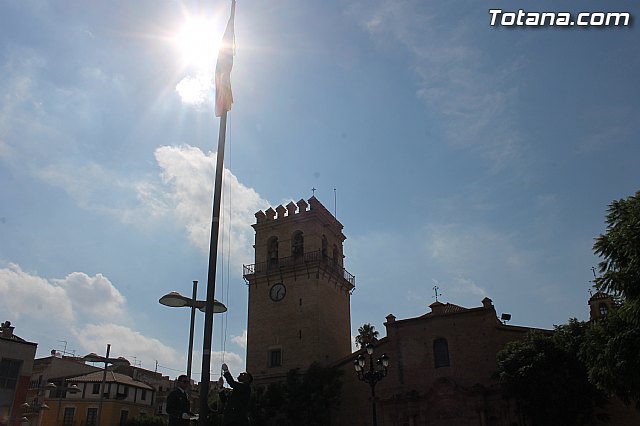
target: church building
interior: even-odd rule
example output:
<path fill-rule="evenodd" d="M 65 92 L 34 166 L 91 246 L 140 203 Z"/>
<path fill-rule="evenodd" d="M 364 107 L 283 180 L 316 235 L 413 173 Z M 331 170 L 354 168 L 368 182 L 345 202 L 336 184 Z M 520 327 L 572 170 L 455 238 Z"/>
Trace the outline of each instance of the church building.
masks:
<path fill-rule="evenodd" d="M 429 312 L 414 318 L 398 319 L 390 313 L 385 319 L 386 336 L 377 341 L 368 354 L 364 348 L 351 353 L 350 297 L 355 287 L 355 277 L 345 269 L 343 226 L 315 197 L 255 213 L 255 263 L 244 267 L 244 277 L 249 290 L 246 369 L 253 374 L 256 386 L 284 380 L 289 370 L 298 368 L 302 373 L 313 361 L 335 366 L 343 371 L 342 379 L 341 404 L 331 414 L 331 426 L 368 426 L 372 424 L 383 426 L 527 426 L 528 422 L 518 414 L 514 401 L 504 397 L 495 375 L 497 368 L 496 355 L 509 342 L 522 338 L 532 328 L 509 325 L 499 319 L 491 299 L 484 297 L 479 306 L 468 308 L 438 301 L 431 304 Z M 369 371 L 369 363 L 380 360 L 376 367 L 385 375 L 375 387 L 375 397 L 368 385 L 359 379 L 354 364 L 361 359 L 361 375 Z M 592 319 L 604 315 L 613 307 L 610 298 L 598 292 L 589 302 Z"/>

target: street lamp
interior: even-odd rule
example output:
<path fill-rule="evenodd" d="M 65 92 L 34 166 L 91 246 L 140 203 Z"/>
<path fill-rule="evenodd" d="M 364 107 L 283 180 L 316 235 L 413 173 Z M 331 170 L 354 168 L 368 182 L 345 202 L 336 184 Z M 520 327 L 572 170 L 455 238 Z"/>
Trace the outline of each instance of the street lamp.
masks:
<path fill-rule="evenodd" d="M 369 368 L 365 370 L 366 358 L 364 354 L 360 354 L 354 361 L 354 366 L 358 379 L 369 384 L 371 389 L 372 412 L 373 426 L 377 426 L 376 403 L 375 388 L 376 384 L 386 376 L 388 372 L 389 358 L 386 354 L 384 354 L 374 362 L 373 358 L 374 346 L 369 342 L 365 347 L 365 348 L 369 358 Z"/>
<path fill-rule="evenodd" d="M 187 375 L 189 380 L 191 380 L 192 354 L 193 350 L 193 339 L 195 320 L 195 308 L 199 309 L 201 312 L 205 312 L 206 308 L 206 300 L 196 300 L 198 280 L 194 280 L 193 285 L 192 298 L 186 297 L 175 291 L 169 293 L 163 296 L 159 299 L 159 303 L 166 306 L 173 307 L 191 307 L 191 316 L 187 368 Z M 213 313 L 222 313 L 227 311 L 227 307 L 220 302 L 214 299 L 214 306 Z"/>
<path fill-rule="evenodd" d="M 41 414 L 42 410 L 49 410 L 50 408 L 43 400 L 42 403 L 40 397 L 44 395 L 45 392 L 55 389 L 57 386 L 53 383 L 49 382 L 37 388 L 37 393 L 31 404 L 26 402 L 20 405 L 23 410 L 24 410 L 23 415 L 25 416 L 23 420 L 27 417 L 31 415 L 37 414 L 37 419 L 36 424 L 39 426 L 41 422 Z"/>
<path fill-rule="evenodd" d="M 61 403 L 64 392 L 69 392 L 75 394 L 81 391 L 79 387 L 75 383 L 70 386 L 64 386 L 65 378 L 62 378 L 62 385 L 55 388 L 58 394 L 58 403 L 56 417 L 56 426 L 59 424 L 59 419 L 61 408 Z"/>
<path fill-rule="evenodd" d="M 95 353 L 91 353 L 83 357 L 83 360 L 87 362 L 99 362 L 104 363 L 104 369 L 103 376 L 101 384 L 100 393 L 99 405 L 96 418 L 97 422 L 95 423 L 99 426 L 101 426 L 100 420 L 104 395 L 104 390 L 106 381 L 107 367 L 109 363 L 115 366 L 129 366 L 130 362 L 126 358 L 122 357 L 114 358 L 109 358 L 111 344 L 107 344 L 106 355 L 105 357 L 100 356 Z"/>

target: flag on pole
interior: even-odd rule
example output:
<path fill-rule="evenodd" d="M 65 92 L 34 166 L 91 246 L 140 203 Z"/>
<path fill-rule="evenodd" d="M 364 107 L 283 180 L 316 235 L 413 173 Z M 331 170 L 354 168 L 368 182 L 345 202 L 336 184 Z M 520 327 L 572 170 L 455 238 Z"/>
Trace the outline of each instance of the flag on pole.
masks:
<path fill-rule="evenodd" d="M 216 103 L 215 104 L 215 115 L 218 117 L 222 116 L 223 112 L 231 110 L 233 99 L 230 79 L 230 75 L 233 64 L 234 38 L 234 20 L 236 0 L 232 0 L 231 13 L 223 37 L 221 46 L 218 55 L 215 72 Z"/>

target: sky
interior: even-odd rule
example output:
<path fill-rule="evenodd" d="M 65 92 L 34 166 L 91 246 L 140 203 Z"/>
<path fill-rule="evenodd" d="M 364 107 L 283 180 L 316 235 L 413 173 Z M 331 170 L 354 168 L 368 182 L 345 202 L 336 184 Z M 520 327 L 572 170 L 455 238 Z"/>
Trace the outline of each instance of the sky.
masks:
<path fill-rule="evenodd" d="M 410 318 L 429 313 L 438 286 L 438 300 L 467 307 L 479 307 L 484 296 L 492 299 L 498 314 L 509 312 L 512 324 L 549 329 L 572 318 L 587 320 L 589 291 L 598 259 L 592 252 L 593 239 L 605 230 L 607 204 L 640 190 L 640 31 L 635 23 L 627 27 L 491 27 L 489 9 L 559 12 L 620 11 L 640 17 L 640 4 L 632 1 L 376 0 L 305 2 L 289 0 L 238 0 L 236 14 L 236 52 L 231 76 L 234 102 L 228 121 L 216 298 L 228 305 L 228 313 L 215 316 L 211 373 L 214 380 L 223 360 L 236 372 L 245 364 L 248 289 L 242 277 L 242 264 L 253 264 L 253 225 L 255 212 L 315 195 L 344 225 L 345 268 L 357 278 L 351 301 L 351 330 L 369 322 L 385 337 L 384 317 Z M 212 72 L 231 1 L 123 0 L 104 1 L 0 0 L 0 321 L 11 321 L 18 336 L 38 343 L 38 357 L 47 356 L 53 348 L 80 356 L 92 352 L 123 356 L 136 365 L 174 377 L 186 370 L 189 310 L 161 306 L 157 300 L 170 290 L 191 296 L 192 280 L 199 280 L 198 298 L 205 299 L 214 178 L 219 120 L 214 116 Z M 199 381 L 204 315 L 196 318 L 193 372 Z"/>

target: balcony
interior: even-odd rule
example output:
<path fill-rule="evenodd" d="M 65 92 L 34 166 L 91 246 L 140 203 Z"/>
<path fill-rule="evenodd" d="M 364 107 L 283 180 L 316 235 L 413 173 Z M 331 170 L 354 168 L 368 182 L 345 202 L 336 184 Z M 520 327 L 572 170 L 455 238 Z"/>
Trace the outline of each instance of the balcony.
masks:
<path fill-rule="evenodd" d="M 337 263 L 334 259 L 327 256 L 323 256 L 320 250 L 305 253 L 301 256 L 293 256 L 276 259 L 271 261 L 258 263 L 250 265 L 243 265 L 243 277 L 249 285 L 249 278 L 259 274 L 277 273 L 286 269 L 302 266 L 308 267 L 322 264 L 325 268 L 334 270 L 346 281 L 350 284 L 352 290 L 355 286 L 355 276 L 351 274 Z"/>

